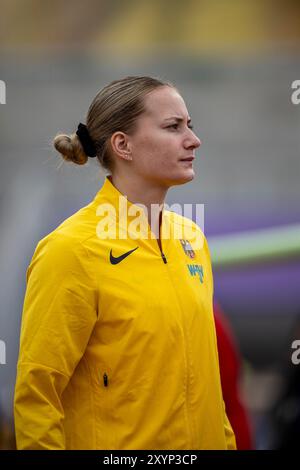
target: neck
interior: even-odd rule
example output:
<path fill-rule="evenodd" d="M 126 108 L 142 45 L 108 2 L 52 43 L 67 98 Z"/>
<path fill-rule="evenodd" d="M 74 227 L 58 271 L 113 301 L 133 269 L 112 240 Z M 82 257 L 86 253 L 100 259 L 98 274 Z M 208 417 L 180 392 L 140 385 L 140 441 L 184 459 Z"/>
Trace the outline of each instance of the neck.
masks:
<path fill-rule="evenodd" d="M 119 192 L 127 196 L 128 201 L 134 204 L 143 204 L 147 210 L 148 222 L 151 227 L 153 232 L 158 239 L 159 237 L 159 231 L 161 222 L 162 206 L 163 206 L 168 188 L 157 186 L 150 182 L 143 180 L 138 180 L 135 175 L 126 177 L 126 179 L 114 174 L 109 176 L 109 179 Z"/>

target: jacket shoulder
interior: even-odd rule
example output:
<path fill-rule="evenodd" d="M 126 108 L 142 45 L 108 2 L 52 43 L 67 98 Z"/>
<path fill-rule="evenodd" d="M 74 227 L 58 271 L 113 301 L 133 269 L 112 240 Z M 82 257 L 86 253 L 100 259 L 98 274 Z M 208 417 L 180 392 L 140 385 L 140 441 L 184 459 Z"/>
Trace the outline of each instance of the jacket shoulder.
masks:
<path fill-rule="evenodd" d="M 54 251 L 59 251 L 61 250 L 67 253 L 78 250 L 85 240 L 92 236 L 95 232 L 96 216 L 93 220 L 93 213 L 91 203 L 76 212 L 64 220 L 53 230 L 40 240 L 37 245 L 37 248 L 47 247 Z"/>
<path fill-rule="evenodd" d="M 166 216 L 170 221 L 173 224 L 178 224 L 184 226 L 184 225 L 192 227 L 196 230 L 198 230 L 202 232 L 203 233 L 199 225 L 196 224 L 193 220 L 189 218 L 179 214 L 173 211 L 165 210 L 164 212 Z"/>
<path fill-rule="evenodd" d="M 202 230 L 199 225 L 189 218 L 172 211 L 165 211 L 165 215 L 170 224 L 173 228 L 174 237 L 186 240 L 193 242 L 194 249 L 206 249 L 207 243 L 205 236 Z"/>

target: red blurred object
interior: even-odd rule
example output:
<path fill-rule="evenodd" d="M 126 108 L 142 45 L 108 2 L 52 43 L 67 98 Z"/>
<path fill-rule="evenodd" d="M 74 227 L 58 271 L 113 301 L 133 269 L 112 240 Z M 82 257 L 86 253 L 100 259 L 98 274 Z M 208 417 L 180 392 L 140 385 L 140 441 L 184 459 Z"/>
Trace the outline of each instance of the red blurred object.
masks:
<path fill-rule="evenodd" d="M 246 450 L 253 449 L 253 441 L 250 422 L 246 409 L 241 400 L 239 389 L 239 383 L 241 364 L 241 358 L 237 347 L 229 324 L 220 306 L 216 302 L 214 305 L 214 311 L 220 369 L 222 389 L 227 415 L 235 434 L 237 447 L 238 450 Z"/>

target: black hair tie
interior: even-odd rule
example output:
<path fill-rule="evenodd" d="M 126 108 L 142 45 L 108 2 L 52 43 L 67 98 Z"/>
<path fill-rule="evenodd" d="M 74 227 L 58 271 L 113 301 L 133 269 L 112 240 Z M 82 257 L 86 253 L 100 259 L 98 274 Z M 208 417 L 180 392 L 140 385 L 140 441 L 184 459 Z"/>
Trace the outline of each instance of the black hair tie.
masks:
<path fill-rule="evenodd" d="M 96 149 L 94 144 L 91 138 L 86 125 L 81 123 L 79 123 L 76 133 L 78 137 L 87 156 L 91 158 L 97 157 L 96 156 Z"/>

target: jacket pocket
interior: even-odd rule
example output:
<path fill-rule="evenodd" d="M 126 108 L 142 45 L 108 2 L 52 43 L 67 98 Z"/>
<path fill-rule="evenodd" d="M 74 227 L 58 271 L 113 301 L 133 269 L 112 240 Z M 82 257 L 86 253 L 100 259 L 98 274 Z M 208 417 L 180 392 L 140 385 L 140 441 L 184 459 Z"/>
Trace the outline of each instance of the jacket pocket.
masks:
<path fill-rule="evenodd" d="M 96 441 L 98 450 L 109 450 L 111 446 L 111 415 L 112 411 L 111 388 L 111 369 L 104 365 L 94 365 L 92 374 L 93 390 L 93 396 L 95 407 L 95 417 L 94 417 L 96 424 Z"/>

